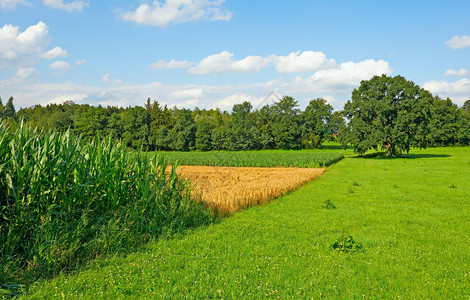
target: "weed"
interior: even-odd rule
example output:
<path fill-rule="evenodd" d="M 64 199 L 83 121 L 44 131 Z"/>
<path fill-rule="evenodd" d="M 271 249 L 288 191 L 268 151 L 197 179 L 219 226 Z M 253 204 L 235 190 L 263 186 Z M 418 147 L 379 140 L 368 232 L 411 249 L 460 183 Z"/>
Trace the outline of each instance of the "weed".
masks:
<path fill-rule="evenodd" d="M 361 243 L 356 241 L 351 235 L 345 236 L 344 231 L 342 235 L 342 236 L 330 246 L 330 249 L 341 252 L 349 253 L 356 252 L 361 252 L 365 251 L 362 244 Z"/>
<path fill-rule="evenodd" d="M 356 187 L 361 185 L 355 181 L 351 184 L 354 186 Z"/>
<path fill-rule="evenodd" d="M 349 193 L 355 193 L 354 189 L 351 187 L 349 187 L 348 190 Z"/>
<path fill-rule="evenodd" d="M 335 209 L 336 209 L 336 207 L 329 198 L 328 200 L 327 200 L 323 203 L 322 208 L 330 210 Z"/>
<path fill-rule="evenodd" d="M 457 185 L 456 187 L 453 183 L 450 187 L 449 185 L 449 188 L 453 189 L 457 188 Z"/>

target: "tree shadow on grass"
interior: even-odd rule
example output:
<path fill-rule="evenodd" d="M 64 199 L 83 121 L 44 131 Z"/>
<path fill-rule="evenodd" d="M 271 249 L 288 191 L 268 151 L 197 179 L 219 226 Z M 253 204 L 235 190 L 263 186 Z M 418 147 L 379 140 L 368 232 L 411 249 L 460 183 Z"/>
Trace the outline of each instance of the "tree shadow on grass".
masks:
<path fill-rule="evenodd" d="M 377 152 L 375 153 L 369 153 L 369 154 L 353 156 L 352 158 L 374 159 L 410 159 L 431 158 L 440 158 L 451 157 L 451 155 L 443 154 L 427 154 L 423 153 L 419 154 L 411 154 L 413 153 L 397 155 L 390 156 L 386 156 L 384 152 Z"/>
<path fill-rule="evenodd" d="M 345 148 L 341 145 L 321 145 L 320 149 L 324 149 L 339 150 L 354 149 L 353 146 L 349 145 Z"/>

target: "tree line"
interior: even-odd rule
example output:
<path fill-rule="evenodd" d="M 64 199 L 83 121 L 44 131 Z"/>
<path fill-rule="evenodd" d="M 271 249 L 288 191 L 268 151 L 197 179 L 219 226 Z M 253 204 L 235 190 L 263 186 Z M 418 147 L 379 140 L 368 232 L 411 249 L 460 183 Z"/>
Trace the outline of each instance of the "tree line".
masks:
<path fill-rule="evenodd" d="M 12 125 L 22 120 L 43 131 L 64 131 L 69 129 L 86 140 L 109 136 L 132 149 L 189 151 L 279 149 L 304 149 L 321 147 L 323 141 L 339 141 L 344 147 L 351 143 L 357 153 L 364 153 L 369 149 L 382 149 L 389 154 L 397 154 L 415 147 L 459 145 L 470 145 L 470 99 L 460 108 L 449 99 L 441 99 L 400 76 L 390 77 L 382 75 L 361 82 L 361 86 L 353 91 L 351 99 L 345 105 L 343 111 L 333 111 L 333 107 L 323 98 L 311 99 L 304 110 L 299 109 L 299 104 L 293 97 L 287 96 L 272 104 L 256 109 L 247 101 L 234 105 L 230 113 L 219 109 L 202 109 L 170 108 L 148 98 L 145 105 L 125 108 L 113 106 L 94 106 L 67 101 L 61 104 L 37 105 L 15 111 L 12 96 L 4 106 L 0 97 L 0 116 Z"/>

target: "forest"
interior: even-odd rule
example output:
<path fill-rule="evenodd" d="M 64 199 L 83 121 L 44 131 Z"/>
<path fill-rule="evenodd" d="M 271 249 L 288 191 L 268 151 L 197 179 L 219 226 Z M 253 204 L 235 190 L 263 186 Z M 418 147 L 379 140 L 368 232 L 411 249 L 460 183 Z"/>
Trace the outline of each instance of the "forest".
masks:
<path fill-rule="evenodd" d="M 375 131 L 386 132 L 391 128 L 385 119 L 397 120 L 398 116 L 411 111 L 409 104 L 402 106 L 400 114 L 389 107 L 395 107 L 397 99 L 386 100 L 383 95 L 372 95 L 372 99 L 365 99 L 366 92 L 374 90 L 372 86 L 396 86 L 398 90 L 413 89 L 417 95 L 411 95 L 412 103 L 418 102 L 412 97 L 428 99 L 415 112 L 406 114 L 416 119 L 401 121 L 407 124 L 393 124 L 401 132 L 407 128 L 409 135 L 420 136 L 419 140 L 407 141 L 406 151 L 410 146 L 421 147 L 459 145 L 470 145 L 470 100 L 465 101 L 462 107 L 458 107 L 450 98 L 442 99 L 429 93 L 400 76 L 392 77 L 376 76 L 370 80 L 361 82 L 361 87 L 353 91 L 353 101 L 356 94 L 357 101 L 347 102 L 343 111 L 334 111 L 332 106 L 324 98 L 311 99 L 304 110 L 299 109 L 298 101 L 292 97 L 286 96 L 274 103 L 254 110 L 251 103 L 240 98 L 240 103 L 233 106 L 231 112 L 214 109 L 204 109 L 170 108 L 148 98 L 143 106 L 125 107 L 109 106 L 105 107 L 80 104 L 69 101 L 59 104 L 37 105 L 16 111 L 11 96 L 4 106 L 0 97 L 0 115 L 14 127 L 22 120 L 41 131 L 70 131 L 87 141 L 97 137 L 112 137 L 113 140 L 122 142 L 126 147 L 148 151 L 158 150 L 175 151 L 186 151 L 282 149 L 302 149 L 319 148 L 324 141 L 337 141 L 345 147 L 352 143 L 360 153 L 377 145 L 377 140 L 371 140 L 367 146 L 355 144 L 375 136 Z M 370 114 L 364 120 L 353 114 L 360 111 Z M 408 123 L 420 121 L 419 129 L 412 129 Z M 359 137 L 357 131 L 364 122 L 368 124 L 366 130 L 362 130 Z M 373 112 L 366 107 L 375 102 Z M 398 95 L 403 92 L 390 91 Z"/>

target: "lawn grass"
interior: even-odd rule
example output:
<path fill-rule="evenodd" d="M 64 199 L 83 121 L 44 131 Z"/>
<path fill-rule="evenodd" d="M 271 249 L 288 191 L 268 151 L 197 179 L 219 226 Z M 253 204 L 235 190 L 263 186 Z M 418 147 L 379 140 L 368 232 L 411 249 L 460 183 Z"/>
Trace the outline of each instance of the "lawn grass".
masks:
<path fill-rule="evenodd" d="M 94 261 L 88 269 L 73 275 L 65 275 L 39 284 L 31 290 L 30 298 L 123 298 L 282 298 L 342 298 L 465 299 L 470 297 L 470 150 L 466 148 L 436 148 L 424 150 L 414 150 L 407 158 L 393 159 L 348 157 L 329 168 L 321 178 L 305 185 L 297 191 L 273 201 L 269 205 L 250 208 L 209 227 L 203 227 L 185 235 L 152 243 L 135 253 L 127 256 Z M 330 245 L 343 235 L 351 235 L 364 246 L 364 252 L 344 253 L 330 249 Z M 334 204 L 335 209 L 324 209 L 327 200 Z"/>

